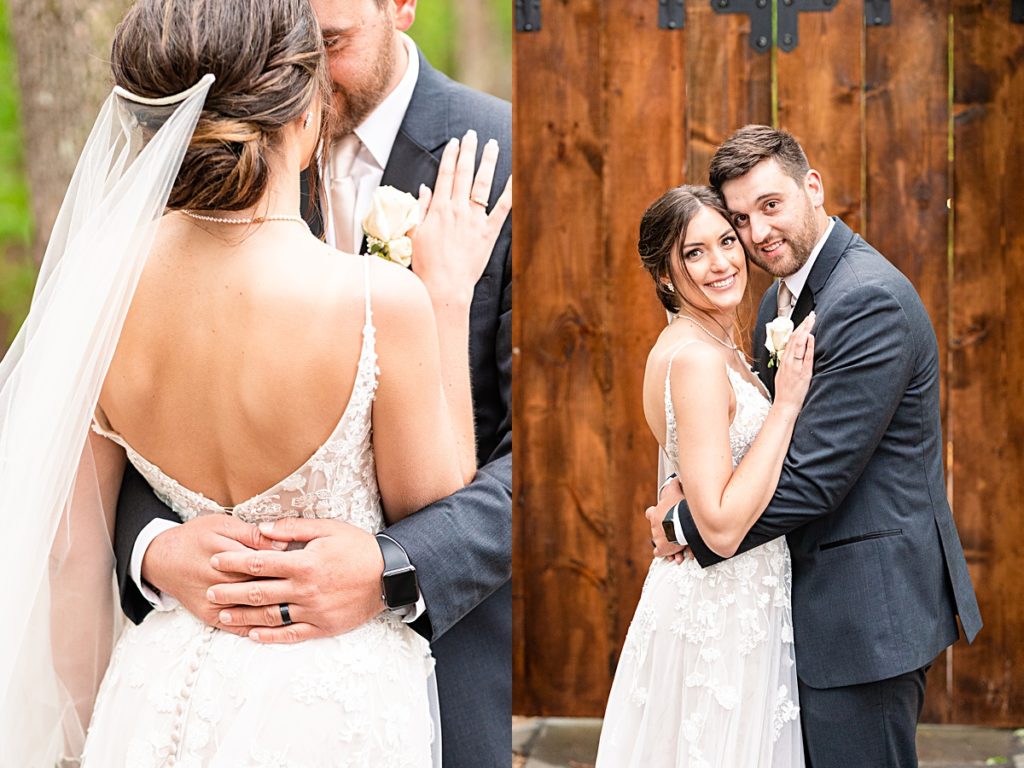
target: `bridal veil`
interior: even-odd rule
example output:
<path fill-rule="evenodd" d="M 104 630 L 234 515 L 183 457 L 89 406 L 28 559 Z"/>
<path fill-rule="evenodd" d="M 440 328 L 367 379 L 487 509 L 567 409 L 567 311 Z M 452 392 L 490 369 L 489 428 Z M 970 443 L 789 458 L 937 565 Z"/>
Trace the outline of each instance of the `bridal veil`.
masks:
<path fill-rule="evenodd" d="M 46 250 L 28 317 L 0 366 L 0 509 L 4 513 L 7 550 L 0 560 L 0 584 L 4 585 L 4 631 L 0 638 L 0 768 L 48 768 L 79 756 L 95 695 L 106 667 L 120 616 L 113 577 L 112 535 L 114 508 L 122 468 L 102 446 L 90 440 L 90 422 L 132 298 L 173 185 L 214 77 L 208 74 L 188 91 L 162 99 L 143 99 L 116 87 L 105 102 L 80 158 Z"/>

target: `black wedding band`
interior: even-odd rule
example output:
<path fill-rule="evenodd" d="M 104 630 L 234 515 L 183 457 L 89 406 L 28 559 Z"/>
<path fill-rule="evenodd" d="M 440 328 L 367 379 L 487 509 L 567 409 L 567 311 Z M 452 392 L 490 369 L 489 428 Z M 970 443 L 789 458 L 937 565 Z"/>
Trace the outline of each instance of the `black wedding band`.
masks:
<path fill-rule="evenodd" d="M 293 623 L 293 621 L 290 615 L 290 610 L 288 604 L 284 603 L 279 605 L 280 612 L 281 614 L 282 626 L 287 626 Z"/>

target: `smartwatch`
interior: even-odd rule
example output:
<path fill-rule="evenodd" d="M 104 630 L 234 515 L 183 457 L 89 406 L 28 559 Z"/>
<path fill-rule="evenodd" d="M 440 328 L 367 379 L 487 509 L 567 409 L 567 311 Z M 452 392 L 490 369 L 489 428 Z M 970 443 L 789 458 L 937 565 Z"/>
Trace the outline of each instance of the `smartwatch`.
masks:
<path fill-rule="evenodd" d="M 381 581 L 382 599 L 389 610 L 401 609 L 415 604 L 419 600 L 420 594 L 415 566 L 411 563 L 405 550 L 398 542 L 386 534 L 379 533 L 375 536 L 381 551 L 384 562 L 384 569 Z"/>
<path fill-rule="evenodd" d="M 674 505 L 667 512 L 662 522 L 662 526 L 666 537 L 669 542 L 675 544 L 679 543 L 676 536 L 675 522 L 677 515 L 678 505 Z"/>

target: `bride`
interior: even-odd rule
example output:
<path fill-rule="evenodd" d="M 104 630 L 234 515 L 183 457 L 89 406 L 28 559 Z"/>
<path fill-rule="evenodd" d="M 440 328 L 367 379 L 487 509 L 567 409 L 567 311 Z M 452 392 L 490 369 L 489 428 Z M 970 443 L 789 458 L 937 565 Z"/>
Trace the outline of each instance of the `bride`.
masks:
<path fill-rule="evenodd" d="M 307 0 L 138 0 L 117 29 L 111 57 L 117 87 L 102 109 L 77 168 L 48 247 L 29 318 L 0 368 L 0 495 L 19 546 L 0 566 L 8 584 L 18 584 L 0 651 L 0 766 L 44 768 L 81 759 L 85 766 L 437 766 L 437 725 L 432 718 L 432 660 L 427 642 L 388 611 L 347 634 L 282 647 L 210 628 L 183 609 L 151 613 L 117 640 L 110 537 L 121 476 L 129 460 L 180 517 L 229 513 L 251 523 L 288 516 L 335 517 L 372 531 L 453 492 L 475 474 L 474 437 L 468 363 L 468 304 L 446 299 L 471 293 L 512 204 L 508 188 L 490 215 L 469 196 L 490 191 L 497 148 L 488 146 L 474 175 L 475 137 L 448 144 L 433 192 L 421 193 L 422 223 L 414 236 L 414 274 L 378 258 L 339 253 L 312 236 L 299 215 L 299 175 L 324 148 L 331 92 L 319 27 Z M 428 296 L 431 272 L 444 271 L 446 296 Z"/>
<path fill-rule="evenodd" d="M 597 759 L 597 768 L 707 768 L 714 767 L 802 768 L 803 762 L 790 605 L 791 567 L 785 538 L 779 538 L 704 570 L 690 557 L 654 558 L 624 645 L 607 706 Z M 654 279 L 658 296 L 673 317 L 650 352 L 644 379 L 644 408 L 648 425 L 678 476 L 707 542 L 723 556 L 730 556 L 772 496 L 811 377 L 813 357 L 812 315 L 795 331 L 779 357 L 774 403 L 735 344 L 737 309 L 746 292 L 748 264 L 720 197 L 709 187 L 681 186 L 666 193 L 647 210 L 641 223 L 639 249 L 642 262 Z"/>

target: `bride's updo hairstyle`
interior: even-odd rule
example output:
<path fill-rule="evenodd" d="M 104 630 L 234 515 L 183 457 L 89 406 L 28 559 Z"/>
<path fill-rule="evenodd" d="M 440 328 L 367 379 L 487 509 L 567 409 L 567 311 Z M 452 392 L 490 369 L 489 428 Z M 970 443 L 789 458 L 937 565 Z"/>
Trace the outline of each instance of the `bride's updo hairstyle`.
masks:
<path fill-rule="evenodd" d="M 669 312 L 678 313 L 682 307 L 683 299 L 670 271 L 671 260 L 678 259 L 679 245 L 683 243 L 689 225 L 702 207 L 710 208 L 721 214 L 726 221 L 731 223 L 724 201 L 716 191 L 707 186 L 683 185 L 671 189 L 664 194 L 645 211 L 640 224 L 638 250 L 642 264 L 654 280 L 658 299 Z M 692 285 L 696 286 L 684 264 L 680 263 L 679 271 Z M 675 287 L 675 291 L 670 290 L 668 285 Z"/>
<path fill-rule="evenodd" d="M 280 144 L 283 127 L 313 109 L 318 96 L 321 108 L 320 132 L 321 138 L 331 135 L 327 127 L 332 100 L 328 67 L 319 26 L 308 0 L 137 0 L 116 29 L 112 50 L 112 73 L 117 84 L 132 93 L 147 98 L 162 98 L 187 90 L 209 72 L 216 76 L 169 199 L 168 208 L 235 211 L 253 207 L 267 191 L 269 176 L 268 156 Z M 309 167 L 315 189 L 317 164 L 312 162 Z"/>

